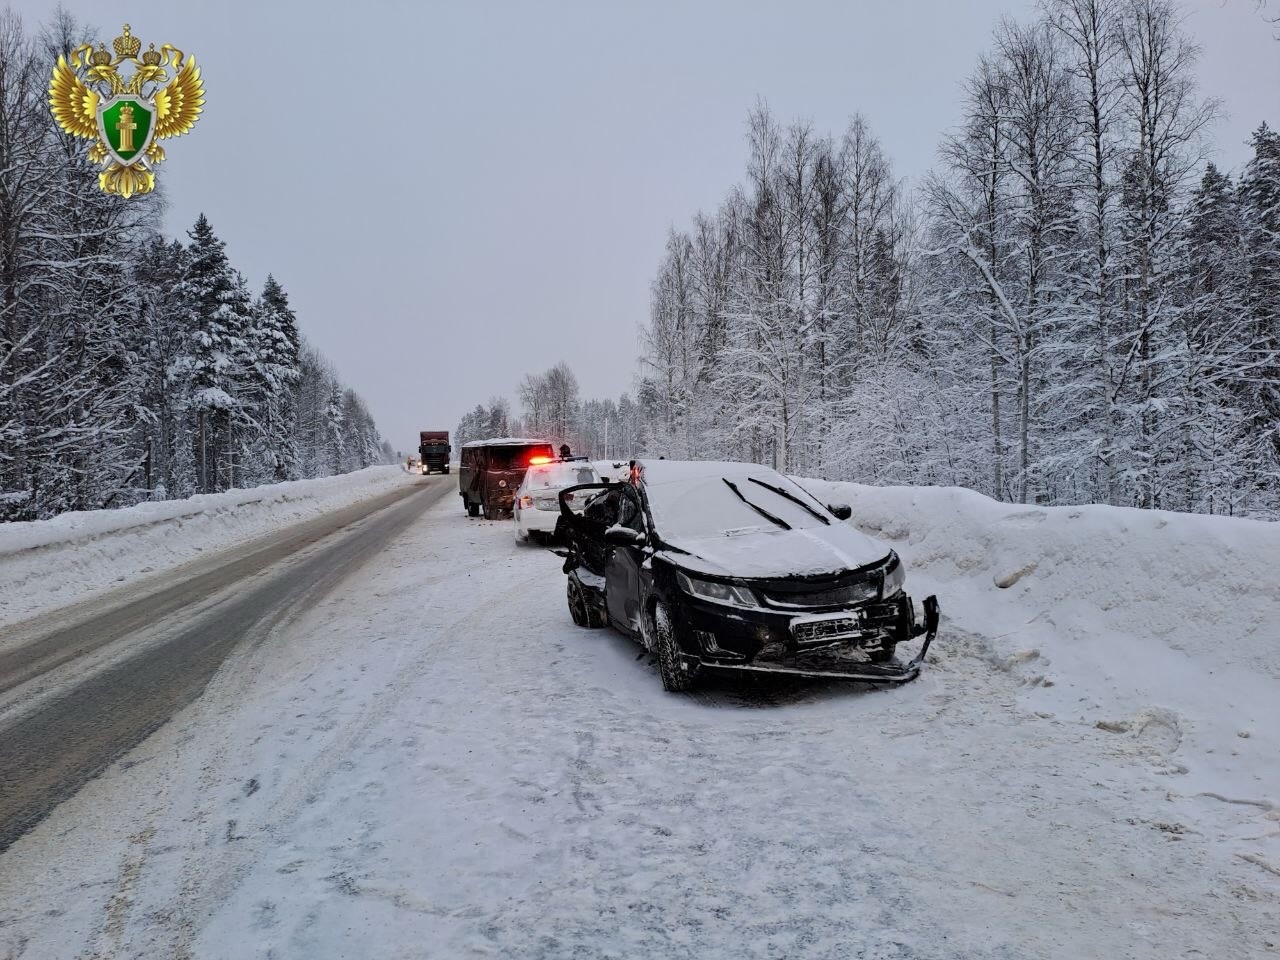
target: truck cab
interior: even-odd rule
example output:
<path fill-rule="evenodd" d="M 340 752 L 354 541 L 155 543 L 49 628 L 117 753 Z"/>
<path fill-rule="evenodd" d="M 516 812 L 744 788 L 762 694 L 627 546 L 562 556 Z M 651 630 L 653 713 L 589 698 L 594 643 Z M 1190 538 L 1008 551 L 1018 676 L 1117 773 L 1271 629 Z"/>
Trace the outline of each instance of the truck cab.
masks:
<path fill-rule="evenodd" d="M 448 431 L 420 431 L 420 448 L 421 474 L 426 475 L 434 470 L 447 475 L 450 471 L 450 463 L 449 458 L 451 450 Z"/>

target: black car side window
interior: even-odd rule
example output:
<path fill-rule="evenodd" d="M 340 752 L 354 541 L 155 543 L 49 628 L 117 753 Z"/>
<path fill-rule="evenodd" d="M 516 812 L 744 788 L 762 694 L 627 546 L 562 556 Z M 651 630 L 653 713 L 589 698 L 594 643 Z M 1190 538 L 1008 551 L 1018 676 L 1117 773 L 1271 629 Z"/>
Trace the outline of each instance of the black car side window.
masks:
<path fill-rule="evenodd" d="M 619 510 L 619 491 L 615 489 L 606 491 L 595 497 L 585 511 L 584 515 L 587 519 L 601 523 L 606 527 L 611 526 L 617 522 Z"/>

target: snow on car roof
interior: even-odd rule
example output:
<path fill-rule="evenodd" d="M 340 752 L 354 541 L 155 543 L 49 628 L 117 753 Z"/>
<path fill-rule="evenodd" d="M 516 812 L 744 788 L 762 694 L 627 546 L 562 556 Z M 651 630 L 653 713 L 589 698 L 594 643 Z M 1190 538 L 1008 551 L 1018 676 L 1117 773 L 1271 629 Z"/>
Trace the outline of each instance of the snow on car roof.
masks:
<path fill-rule="evenodd" d="M 765 478 L 771 475 L 780 476 L 773 468 L 756 464 L 731 461 L 678 461 L 641 458 L 644 468 L 644 477 L 646 485 L 677 481 L 683 481 L 713 478 L 744 479 L 749 476 Z"/>
<path fill-rule="evenodd" d="M 477 440 L 466 442 L 463 446 L 469 448 L 474 447 L 497 446 L 534 445 L 550 445 L 551 441 L 528 438 L 493 438 L 491 439 Z"/>

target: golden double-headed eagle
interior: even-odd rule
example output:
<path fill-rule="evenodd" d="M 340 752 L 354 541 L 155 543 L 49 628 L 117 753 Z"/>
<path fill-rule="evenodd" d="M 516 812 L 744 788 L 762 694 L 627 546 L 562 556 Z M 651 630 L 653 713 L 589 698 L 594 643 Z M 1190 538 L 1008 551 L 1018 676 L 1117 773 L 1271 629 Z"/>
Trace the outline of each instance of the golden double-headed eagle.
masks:
<path fill-rule="evenodd" d="M 89 43 L 57 59 L 49 89 L 49 103 L 58 125 L 69 135 L 96 140 L 89 152 L 90 161 L 103 166 L 98 179 L 101 190 L 124 197 L 150 192 L 155 186 L 154 167 L 166 158 L 159 141 L 186 133 L 195 125 L 204 105 L 204 86 L 195 59 L 166 43 L 158 52 L 153 44 L 139 56 L 141 44 L 125 23 L 122 34 L 113 41 L 114 56 L 101 43 L 96 51 Z M 133 65 L 133 73 L 126 79 L 117 69 L 127 62 Z"/>

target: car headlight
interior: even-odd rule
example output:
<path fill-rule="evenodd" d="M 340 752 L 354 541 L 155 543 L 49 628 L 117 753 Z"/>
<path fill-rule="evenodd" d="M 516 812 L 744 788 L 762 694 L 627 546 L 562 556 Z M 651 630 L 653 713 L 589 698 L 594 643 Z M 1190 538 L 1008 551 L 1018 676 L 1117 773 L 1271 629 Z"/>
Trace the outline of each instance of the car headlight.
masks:
<path fill-rule="evenodd" d="M 736 585 L 693 578 L 681 572 L 677 572 L 677 581 L 684 591 L 701 599 L 737 607 L 754 608 L 760 606 L 749 589 Z"/>
<path fill-rule="evenodd" d="M 891 553 L 889 562 L 885 569 L 881 594 L 882 599 L 889 598 L 904 588 L 905 581 L 905 568 L 896 553 Z"/>

